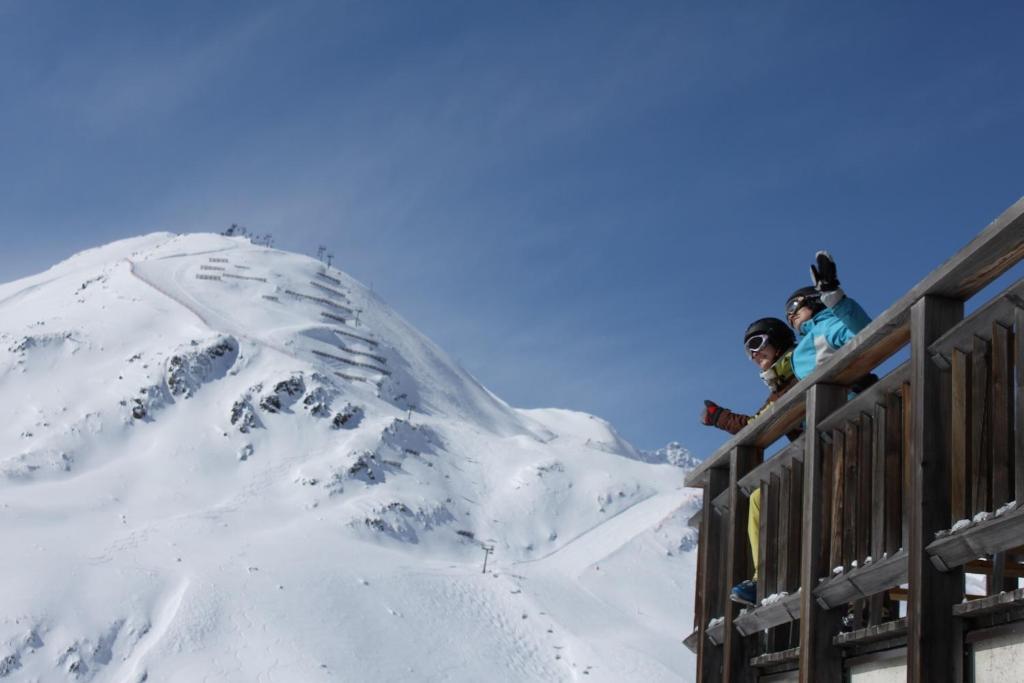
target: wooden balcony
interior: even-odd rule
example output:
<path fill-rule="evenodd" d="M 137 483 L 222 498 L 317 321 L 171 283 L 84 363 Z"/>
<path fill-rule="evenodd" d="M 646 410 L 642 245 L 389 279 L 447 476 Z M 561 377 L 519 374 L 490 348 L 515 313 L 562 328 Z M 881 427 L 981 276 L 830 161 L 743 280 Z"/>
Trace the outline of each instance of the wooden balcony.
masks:
<path fill-rule="evenodd" d="M 1024 258 L 1024 199 L 1014 204 L 966 246 L 897 301 L 851 341 L 689 474 L 686 484 L 704 489 L 706 503 L 699 517 L 700 541 L 695 627 L 691 642 L 698 652 L 698 681 L 754 681 L 761 675 L 798 669 L 801 681 L 840 681 L 869 656 L 884 656 L 906 668 L 908 681 L 966 680 L 963 654 L 980 642 L 996 620 L 1024 620 L 1024 598 L 1016 592 L 1024 569 L 1024 506 L 1009 505 L 1024 498 L 1024 279 L 986 301 L 973 301 L 982 290 Z M 727 597 L 732 586 L 752 576 L 754 562 L 746 532 L 749 497 L 757 490 L 761 498 L 758 605 L 742 613 Z M 963 604 L 966 574 L 983 574 L 987 596 Z M 851 399 L 847 387 L 870 371 L 883 375 L 876 384 Z M 804 434 L 766 460 L 764 451 L 801 424 Z M 909 350 L 909 360 L 884 374 L 879 368 L 896 354 Z M 964 319 L 965 303 L 978 309 Z"/>

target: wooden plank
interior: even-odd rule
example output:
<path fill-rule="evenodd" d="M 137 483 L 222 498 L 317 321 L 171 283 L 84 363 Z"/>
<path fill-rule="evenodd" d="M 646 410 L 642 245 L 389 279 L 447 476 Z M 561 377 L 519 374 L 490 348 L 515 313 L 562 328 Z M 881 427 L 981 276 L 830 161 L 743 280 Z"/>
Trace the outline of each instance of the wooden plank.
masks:
<path fill-rule="evenodd" d="M 972 296 L 1024 258 L 1024 198 L 1016 202 L 951 258 L 927 276 L 832 356 L 829 362 L 822 365 L 783 396 L 764 414 L 752 422 L 690 473 L 686 480 L 686 486 L 700 486 L 708 469 L 724 466 L 732 449 L 739 445 L 768 446 L 796 425 L 803 414 L 805 395 L 813 384 L 848 385 L 876 367 L 905 345 L 909 339 L 911 307 L 927 295 L 964 300 Z"/>
<path fill-rule="evenodd" d="M 709 471 L 705 488 L 702 527 L 700 543 L 703 554 L 700 558 L 699 580 L 696 586 L 695 606 L 699 604 L 698 628 L 700 632 L 698 652 L 697 680 L 703 683 L 722 680 L 722 650 L 710 643 L 707 633 L 707 625 L 711 619 L 723 614 L 720 577 L 724 574 L 724 568 L 719 563 L 723 541 L 721 533 L 722 527 L 709 501 L 728 487 L 729 475 L 728 471 L 719 469 Z"/>
<path fill-rule="evenodd" d="M 957 616 L 965 618 L 974 618 L 980 616 L 1004 611 L 1024 605 L 1024 588 L 1005 593 L 959 604 L 953 606 L 953 613 Z"/>
<path fill-rule="evenodd" d="M 762 504 L 762 516 L 764 517 L 767 534 L 765 562 L 760 573 L 763 580 L 759 580 L 759 585 L 764 584 L 765 597 L 778 592 L 779 570 L 779 555 L 778 538 L 781 531 L 780 525 L 781 477 L 777 474 L 772 474 L 767 488 L 768 498 L 768 505 L 766 509 Z M 773 634 L 769 634 L 770 650 L 774 642 Z"/>
<path fill-rule="evenodd" d="M 1024 309 L 1018 307 L 1015 312 L 1015 333 L 1014 355 L 1015 377 L 1015 392 L 1018 397 L 1014 418 L 1015 449 L 1014 460 L 1015 500 L 1024 502 L 1024 397 L 1024 354 Z"/>
<path fill-rule="evenodd" d="M 886 512 L 884 553 L 891 555 L 904 545 L 903 529 L 904 525 L 903 493 L 904 489 L 904 460 L 903 437 L 904 433 L 903 408 L 900 393 L 891 393 L 886 397 L 885 444 L 886 476 Z"/>
<path fill-rule="evenodd" d="M 872 502 L 873 427 L 872 416 L 863 413 L 860 418 L 859 433 L 860 452 L 859 458 L 858 492 L 857 496 L 859 503 L 857 512 L 856 535 L 856 552 L 858 563 L 863 564 L 865 559 L 871 555 L 870 545 L 872 524 Z"/>
<path fill-rule="evenodd" d="M 739 485 L 743 491 L 749 495 L 754 490 L 763 482 L 767 482 L 772 473 L 780 473 L 791 465 L 794 460 L 803 460 L 804 454 L 804 437 L 802 435 L 766 460 L 760 465 L 740 479 Z"/>
<path fill-rule="evenodd" d="M 845 479 L 846 472 L 845 459 L 845 435 L 843 431 L 837 428 L 832 432 L 832 455 L 830 462 L 832 473 L 831 493 L 829 497 L 831 501 L 829 550 L 829 563 L 824 575 L 829 576 L 833 568 L 843 564 L 844 503 Z"/>
<path fill-rule="evenodd" d="M 975 335 L 988 339 L 993 324 L 998 322 L 1009 328 L 1013 323 L 1014 313 L 1018 306 L 1024 303 L 1024 280 L 1018 280 L 978 309 L 929 347 L 933 360 L 939 360 L 941 367 L 947 367 L 951 361 L 952 352 L 956 349 L 970 353 Z"/>
<path fill-rule="evenodd" d="M 900 618 L 886 623 L 836 635 L 832 640 L 835 645 L 841 647 L 851 647 L 863 644 L 892 638 L 907 634 L 907 618 Z"/>
<path fill-rule="evenodd" d="M 737 446 L 730 461 L 728 489 L 730 493 L 728 517 L 726 571 L 722 573 L 726 583 L 725 589 L 752 577 L 751 550 L 747 532 L 748 516 L 748 500 L 739 489 L 738 480 L 762 462 L 762 450 L 747 446 Z M 749 667 L 749 660 L 753 655 L 753 642 L 742 638 L 734 628 L 734 620 L 739 606 L 731 602 L 725 611 L 723 654 L 723 680 L 742 682 L 755 680 L 755 671 Z"/>
<path fill-rule="evenodd" d="M 820 606 L 827 609 L 838 607 L 844 607 L 851 602 L 883 593 L 889 588 L 905 583 L 907 575 L 907 553 L 903 551 L 868 564 L 831 577 L 818 584 L 813 591 L 815 598 Z"/>
<path fill-rule="evenodd" d="M 759 522 L 758 562 L 755 570 L 756 586 L 756 593 L 755 604 L 759 604 L 770 593 L 766 592 L 767 584 L 765 571 L 768 561 L 770 541 L 770 536 L 774 531 L 770 514 L 766 514 L 767 508 L 771 506 L 771 495 L 768 483 L 762 483 L 759 488 L 761 512 Z M 748 498 L 748 512 L 750 501 Z"/>
<path fill-rule="evenodd" d="M 763 605 L 749 610 L 744 614 L 735 618 L 735 626 L 740 635 L 747 636 L 755 634 L 765 630 L 795 621 L 799 616 L 799 595 L 788 595 L 777 601 L 767 605 Z"/>
<path fill-rule="evenodd" d="M 909 548 L 910 532 L 911 510 L 913 503 L 913 498 L 911 494 L 913 461 L 910 457 L 913 401 L 911 386 L 908 382 L 901 389 L 902 426 L 901 435 L 902 483 L 903 514 L 902 525 L 902 547 Z"/>
<path fill-rule="evenodd" d="M 818 578 L 829 575 L 828 550 L 822 542 L 822 528 L 826 511 L 822 509 L 823 491 L 829 484 L 822 478 L 822 461 L 823 451 L 817 425 L 828 415 L 845 402 L 847 391 L 841 386 L 819 384 L 810 388 L 807 394 L 806 413 L 807 452 L 804 461 L 803 522 L 800 585 L 807 588 L 800 591 L 800 683 L 839 683 L 842 679 L 842 661 L 838 651 L 831 646 L 830 634 L 837 630 L 842 616 L 839 610 L 824 610 L 815 601 L 811 587 L 817 585 Z"/>
<path fill-rule="evenodd" d="M 859 433 L 858 426 L 853 421 L 846 424 L 845 433 L 846 442 L 844 455 L 845 469 L 843 509 L 844 526 L 843 533 L 843 566 L 849 568 L 857 559 L 857 549 L 856 545 L 859 503 L 858 499 L 860 470 L 859 465 Z"/>
<path fill-rule="evenodd" d="M 953 628 L 951 607 L 963 598 L 963 571 L 939 572 L 930 561 L 925 548 L 936 532 L 947 525 L 950 515 L 950 410 L 951 388 L 943 379 L 943 372 L 929 359 L 928 346 L 963 318 L 963 301 L 929 296 L 914 304 L 911 311 L 911 374 L 912 402 L 909 493 L 911 497 L 909 530 L 908 577 L 910 596 L 907 609 L 908 623 L 907 649 L 908 683 L 921 683 L 943 680 L 953 668 Z"/>
<path fill-rule="evenodd" d="M 885 405 L 878 404 L 874 405 L 874 416 L 872 433 L 871 488 L 871 545 L 870 554 L 874 561 L 881 560 L 885 549 L 885 543 L 887 490 L 885 478 L 887 473 L 885 448 L 886 410 Z M 869 626 L 876 626 L 881 623 L 884 603 L 884 595 L 880 594 L 871 598 L 869 602 Z M 880 399 L 885 400 L 883 395 Z"/>
<path fill-rule="evenodd" d="M 704 512 L 703 506 L 695 515 L 698 519 L 696 526 L 698 532 L 697 563 L 694 591 L 694 628 L 700 638 L 700 622 L 706 612 L 704 605 L 707 595 L 702 589 L 704 585 L 704 574 L 706 562 L 708 528 L 703 526 Z M 690 518 L 690 526 L 692 527 L 694 518 Z M 694 654 L 699 654 L 699 649 L 694 649 Z"/>
<path fill-rule="evenodd" d="M 681 642 L 694 654 L 698 654 L 699 650 L 700 631 L 695 630 Z"/>
<path fill-rule="evenodd" d="M 927 547 L 927 551 L 936 567 L 941 570 L 959 567 L 976 558 L 1011 550 L 1019 546 L 1024 534 L 1024 508 L 1019 507 L 1013 510 L 932 541 Z"/>
<path fill-rule="evenodd" d="M 979 337 L 975 337 L 972 352 L 971 429 L 972 445 L 971 449 L 972 513 L 991 510 L 990 491 L 990 432 L 988 428 L 989 420 L 989 374 L 990 342 Z"/>
<path fill-rule="evenodd" d="M 800 585 L 800 567 L 801 547 L 803 499 L 803 488 L 804 478 L 802 461 L 795 461 L 790 472 L 792 483 L 791 489 L 792 493 L 789 504 L 790 510 L 788 534 L 789 538 L 787 568 L 785 583 L 785 590 L 794 594 Z"/>
<path fill-rule="evenodd" d="M 952 472 L 951 477 L 951 523 L 970 516 L 972 512 L 970 479 L 971 417 L 971 366 L 969 354 L 959 349 L 954 349 L 951 353 L 952 410 L 951 425 Z"/>
<path fill-rule="evenodd" d="M 757 668 L 765 668 L 799 660 L 799 646 L 788 650 L 761 655 L 751 660 L 750 665 Z"/>
<path fill-rule="evenodd" d="M 1006 325 L 997 321 L 992 323 L 992 375 L 991 379 L 992 433 L 992 460 L 991 497 L 993 509 L 997 509 L 1011 499 L 1014 478 L 1013 467 L 1013 413 L 1014 409 L 1012 352 L 1013 346 L 1013 333 Z M 1016 589 L 1017 580 L 1006 575 L 1007 559 L 1004 552 L 993 555 L 993 571 L 988 579 L 989 595 Z"/>
<path fill-rule="evenodd" d="M 790 536 L 793 530 L 790 521 L 791 512 L 793 508 L 792 501 L 794 494 L 792 486 L 792 470 L 784 470 L 780 476 L 777 546 L 778 544 L 777 559 L 778 567 L 774 589 L 775 593 L 790 592 L 790 587 L 788 583 L 789 577 L 790 544 L 796 544 L 796 539 Z"/>
<path fill-rule="evenodd" d="M 991 384 L 992 426 L 992 505 L 995 510 L 1011 499 L 1013 480 L 1013 412 L 1014 408 L 1012 351 L 1013 347 L 1013 334 L 1009 328 L 997 322 L 992 326 L 992 380 Z"/>

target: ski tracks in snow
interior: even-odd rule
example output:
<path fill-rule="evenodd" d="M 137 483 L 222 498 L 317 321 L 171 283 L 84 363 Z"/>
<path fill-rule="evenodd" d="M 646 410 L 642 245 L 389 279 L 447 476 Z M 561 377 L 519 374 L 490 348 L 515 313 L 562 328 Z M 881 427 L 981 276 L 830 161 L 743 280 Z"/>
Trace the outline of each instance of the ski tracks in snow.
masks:
<path fill-rule="evenodd" d="M 156 612 L 151 628 L 131 654 L 123 663 L 118 674 L 111 678 L 119 683 L 139 683 L 147 679 L 146 658 L 153 648 L 163 640 L 170 630 L 172 624 L 182 605 L 188 591 L 190 580 L 184 579 L 171 593 Z"/>
<path fill-rule="evenodd" d="M 544 557 L 515 564 L 525 571 L 556 570 L 559 574 L 576 578 L 590 566 L 617 551 L 638 536 L 650 530 L 686 502 L 691 493 L 684 489 L 678 489 L 670 492 L 654 495 L 619 513 L 610 519 L 590 529 Z"/>

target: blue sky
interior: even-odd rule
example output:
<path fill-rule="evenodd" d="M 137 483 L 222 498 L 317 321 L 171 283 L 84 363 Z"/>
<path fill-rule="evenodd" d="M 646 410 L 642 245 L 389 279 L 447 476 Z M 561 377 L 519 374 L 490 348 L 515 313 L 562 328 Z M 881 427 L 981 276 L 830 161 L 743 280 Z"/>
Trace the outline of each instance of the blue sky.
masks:
<path fill-rule="evenodd" d="M 369 284 L 497 394 L 521 407 L 560 406 L 597 413 L 642 448 L 679 440 L 703 457 L 724 439 L 695 420 L 704 397 L 744 412 L 756 409 L 766 392 L 740 348 L 742 331 L 751 319 L 778 314 L 789 291 L 808 282 L 807 267 L 819 247 L 835 253 L 844 285 L 873 315 L 883 310 L 1023 194 L 1024 110 L 1019 35 L 1024 9 L 1019 3 L 623 2 L 259 2 L 97 3 L 0 0 L 0 259 L 0 281 L 24 277 L 86 247 L 149 231 L 219 231 L 234 221 L 275 236 L 278 247 L 310 253 L 326 243 L 341 268 Z"/>

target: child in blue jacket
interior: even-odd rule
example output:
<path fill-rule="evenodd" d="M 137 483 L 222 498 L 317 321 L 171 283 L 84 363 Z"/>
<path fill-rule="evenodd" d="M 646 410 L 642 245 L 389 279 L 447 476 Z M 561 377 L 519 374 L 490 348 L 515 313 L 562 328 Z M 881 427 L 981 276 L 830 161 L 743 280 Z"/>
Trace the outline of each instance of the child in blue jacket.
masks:
<path fill-rule="evenodd" d="M 816 265 L 811 266 L 812 279 L 816 285 L 796 290 L 788 299 L 786 305 L 786 316 L 789 323 L 801 336 L 793 355 L 793 369 L 797 378 L 802 379 L 808 375 L 820 364 L 825 361 L 870 323 L 870 318 L 859 304 L 847 296 L 839 286 L 834 260 L 828 252 L 820 251 L 816 255 Z"/>

